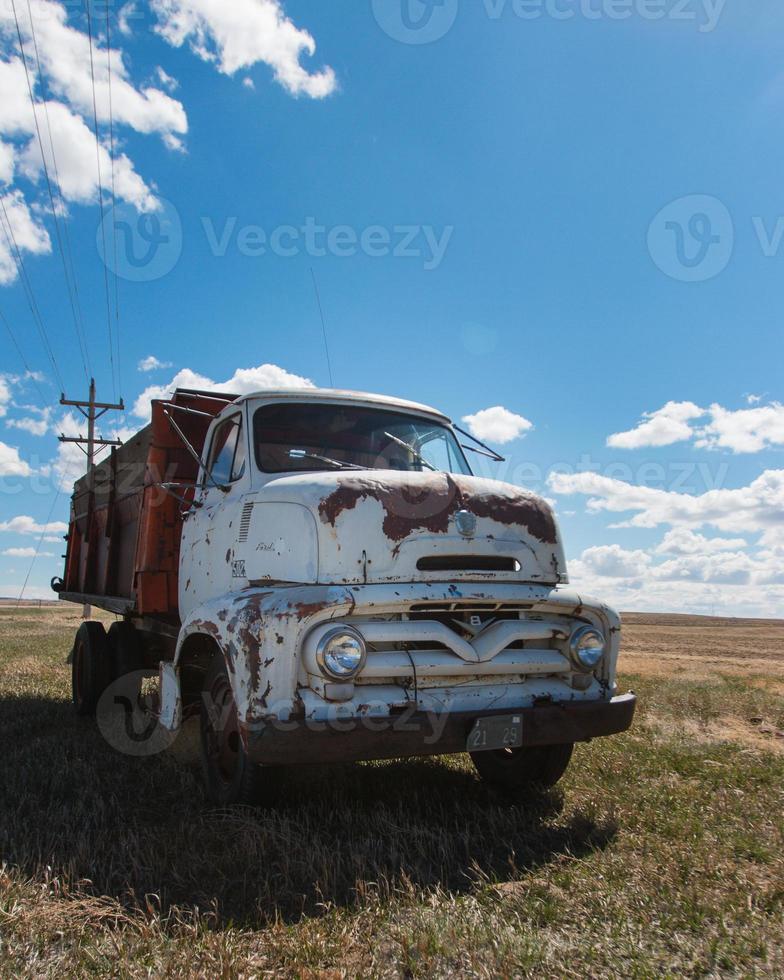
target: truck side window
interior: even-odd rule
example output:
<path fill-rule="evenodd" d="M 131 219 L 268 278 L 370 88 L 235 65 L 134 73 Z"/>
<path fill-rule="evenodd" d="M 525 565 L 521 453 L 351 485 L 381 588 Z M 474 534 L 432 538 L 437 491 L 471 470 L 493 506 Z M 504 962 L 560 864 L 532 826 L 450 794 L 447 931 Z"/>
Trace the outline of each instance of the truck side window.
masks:
<path fill-rule="evenodd" d="M 217 428 L 213 437 L 208 466 L 207 468 L 212 480 L 219 485 L 227 485 L 237 480 L 243 475 L 245 467 L 245 448 L 242 436 L 242 425 L 241 416 L 237 415 L 225 421 Z"/>

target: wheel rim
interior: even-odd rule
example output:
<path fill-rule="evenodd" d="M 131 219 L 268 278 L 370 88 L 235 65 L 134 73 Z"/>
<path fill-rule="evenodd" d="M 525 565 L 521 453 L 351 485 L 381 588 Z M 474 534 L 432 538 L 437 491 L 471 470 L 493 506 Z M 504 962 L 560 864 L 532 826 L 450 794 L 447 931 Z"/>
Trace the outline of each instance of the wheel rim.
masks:
<path fill-rule="evenodd" d="M 234 781 L 240 761 L 240 735 L 237 714 L 231 687 L 227 678 L 219 677 L 210 689 L 211 701 L 206 730 L 206 746 L 208 759 L 212 769 L 225 785 Z"/>

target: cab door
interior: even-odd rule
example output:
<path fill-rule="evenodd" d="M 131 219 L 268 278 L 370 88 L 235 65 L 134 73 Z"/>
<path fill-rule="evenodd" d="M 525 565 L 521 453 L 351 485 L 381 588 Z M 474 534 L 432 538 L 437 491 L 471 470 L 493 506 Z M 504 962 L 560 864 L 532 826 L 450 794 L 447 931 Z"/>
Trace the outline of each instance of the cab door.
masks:
<path fill-rule="evenodd" d="M 183 618 L 198 605 L 242 587 L 244 574 L 234 558 L 242 507 L 242 498 L 249 490 L 248 438 L 244 410 L 237 410 L 215 424 L 208 440 L 208 449 L 194 507 L 184 524 L 180 564 L 180 611 Z"/>

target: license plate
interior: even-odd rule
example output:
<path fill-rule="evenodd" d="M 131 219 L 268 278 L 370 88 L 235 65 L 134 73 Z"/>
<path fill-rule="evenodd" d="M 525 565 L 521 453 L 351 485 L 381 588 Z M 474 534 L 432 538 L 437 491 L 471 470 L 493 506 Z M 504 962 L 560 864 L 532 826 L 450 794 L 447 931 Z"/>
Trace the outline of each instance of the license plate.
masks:
<path fill-rule="evenodd" d="M 472 752 L 486 751 L 521 747 L 523 743 L 522 715 L 490 717 L 477 720 L 468 737 L 467 746 L 467 751 Z"/>

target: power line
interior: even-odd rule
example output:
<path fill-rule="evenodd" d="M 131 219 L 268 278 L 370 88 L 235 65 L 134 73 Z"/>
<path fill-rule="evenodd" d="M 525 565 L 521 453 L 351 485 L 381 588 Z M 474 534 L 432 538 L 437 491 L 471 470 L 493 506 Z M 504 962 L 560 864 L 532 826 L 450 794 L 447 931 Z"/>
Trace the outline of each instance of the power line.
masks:
<path fill-rule="evenodd" d="M 321 319 L 324 344 L 330 384 L 330 386 L 334 388 L 333 376 L 329 349 L 326 324 L 320 294 L 313 267 L 311 267 L 311 271 L 316 297 Z"/>
<path fill-rule="evenodd" d="M 17 608 L 21 605 L 26 589 L 45 537 L 49 528 L 54 511 L 61 494 L 60 488 L 58 487 L 55 498 L 52 505 L 41 535 L 34 555 L 17 602 Z"/>
<path fill-rule="evenodd" d="M 87 16 L 90 56 L 90 65 L 96 148 L 96 155 L 102 242 L 105 292 L 112 386 L 115 399 L 117 395 L 115 375 L 114 345 L 112 328 L 111 307 L 107 259 L 104 203 L 100 156 L 100 150 L 101 146 L 99 136 L 94 62 L 92 20 L 90 9 L 90 0 L 85 0 L 85 7 Z"/>
<path fill-rule="evenodd" d="M 12 329 L 10 324 L 1 309 L 0 312 L 0 319 L 3 323 L 16 350 L 27 374 L 34 385 L 39 395 L 43 408 L 46 409 L 50 407 L 48 401 L 43 392 L 36 378 L 35 373 L 31 369 L 22 350 Z"/>
<path fill-rule="evenodd" d="M 63 391 L 65 389 L 63 382 L 38 306 L 13 230 L 6 208 L 4 198 L 0 196 L 0 207 L 4 215 L 3 230 L 12 256 L 14 260 L 30 307 L 31 313 L 40 335 L 45 351 L 51 362 L 57 381 Z"/>
<path fill-rule="evenodd" d="M 68 293 L 85 374 L 87 378 L 91 369 L 87 342 L 79 297 L 78 287 L 66 220 L 62 224 L 62 238 L 44 150 L 42 141 L 31 83 L 14 0 L 12 0 L 15 21 L 35 123 L 59 250 L 61 256 Z M 30 0 L 26 0 L 39 80 L 55 177 L 55 185 L 63 212 L 66 210 L 55 150 L 50 118 L 45 78 L 42 68 Z"/>
<path fill-rule="evenodd" d="M 116 221 L 115 157 L 115 148 L 113 112 L 111 47 L 110 5 L 107 1 L 106 9 L 107 55 L 110 144 L 111 182 L 111 208 L 112 220 L 114 296 L 115 302 L 115 334 L 117 353 L 117 371 L 119 392 L 122 396 L 122 375 L 120 333 L 119 278 L 117 274 L 118 261 Z"/>

